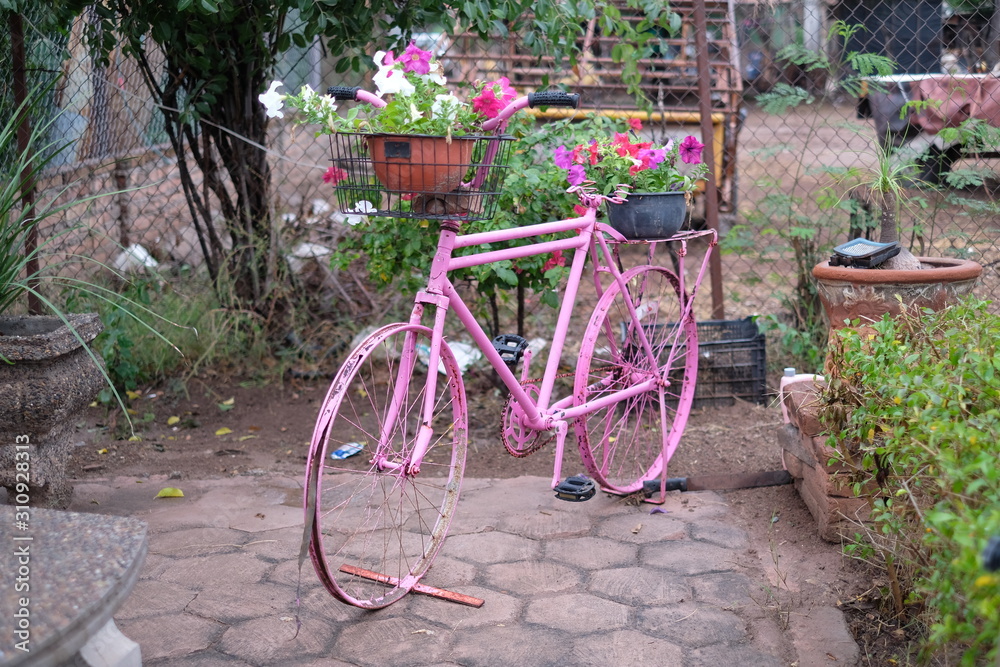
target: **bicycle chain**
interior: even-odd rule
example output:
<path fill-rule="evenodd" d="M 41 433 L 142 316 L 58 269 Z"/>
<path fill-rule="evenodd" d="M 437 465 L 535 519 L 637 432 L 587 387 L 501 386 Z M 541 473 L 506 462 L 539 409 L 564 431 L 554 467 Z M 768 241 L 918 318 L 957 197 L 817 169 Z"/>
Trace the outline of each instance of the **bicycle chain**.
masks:
<path fill-rule="evenodd" d="M 534 441 L 523 449 L 518 449 L 511 444 L 507 436 L 507 423 L 511 416 L 514 400 L 512 394 L 508 395 L 501 412 L 500 427 L 501 440 L 509 454 L 516 458 L 524 458 L 542 448 L 555 438 L 554 434 L 545 439 L 541 438 L 544 431 L 535 430 Z M 534 378 L 521 381 L 519 385 L 527 391 L 527 387 L 537 388 L 534 383 L 541 382 L 543 378 Z M 555 379 L 570 377 L 575 375 L 575 371 L 556 375 Z M 599 372 L 612 370 L 616 366 L 608 366 L 594 369 Z"/>

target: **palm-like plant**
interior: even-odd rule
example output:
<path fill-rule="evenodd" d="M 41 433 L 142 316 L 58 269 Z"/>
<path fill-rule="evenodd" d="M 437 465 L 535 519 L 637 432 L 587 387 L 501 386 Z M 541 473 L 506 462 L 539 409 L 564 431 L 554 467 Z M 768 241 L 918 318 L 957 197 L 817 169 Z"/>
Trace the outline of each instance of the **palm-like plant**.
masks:
<path fill-rule="evenodd" d="M 900 243 L 899 224 L 900 211 L 906 199 L 906 187 L 913 184 L 915 164 L 911 160 L 899 159 L 900 155 L 891 155 L 887 143 L 876 143 L 876 164 L 863 175 L 860 185 L 854 187 L 863 187 L 868 193 L 868 204 L 878 210 L 879 241 L 883 243 Z M 918 259 L 906 248 L 901 246 L 900 253 L 879 265 L 880 269 L 909 270 L 922 268 Z"/>
<path fill-rule="evenodd" d="M 44 98 L 47 87 L 43 86 L 29 92 L 25 102 L 0 126 L 0 155 L 11 155 L 14 159 L 4 168 L 0 167 L 0 316 L 8 314 L 26 294 L 32 295 L 49 313 L 67 326 L 95 362 L 99 362 L 98 355 L 85 342 L 59 304 L 52 299 L 43 286 L 58 289 L 69 288 L 108 303 L 139 323 L 176 350 L 174 346 L 148 322 L 149 318 L 170 323 L 142 304 L 122 296 L 110 289 L 87 280 L 58 274 L 58 265 L 38 268 L 47 250 L 60 236 L 51 236 L 37 245 L 28 242 L 44 223 L 79 203 L 115 193 L 99 194 L 83 199 L 61 197 L 72 185 L 67 185 L 58 193 L 41 201 L 23 197 L 23 191 L 40 178 L 55 157 L 70 146 L 53 133 L 57 114 L 48 114 L 48 118 L 32 124 L 26 143 L 18 143 L 18 127 L 24 118 L 39 119 L 38 102 Z M 104 378 L 130 423 L 124 402 L 103 365 L 98 363 Z M 94 263 L 101 269 L 111 270 L 95 259 L 77 257 Z M 78 227 L 71 226 L 59 234 L 67 234 Z M 0 355 L 0 365 L 11 362 Z M 65 203 L 55 204 L 65 198 Z M 139 313 L 149 317 L 140 318 Z"/>

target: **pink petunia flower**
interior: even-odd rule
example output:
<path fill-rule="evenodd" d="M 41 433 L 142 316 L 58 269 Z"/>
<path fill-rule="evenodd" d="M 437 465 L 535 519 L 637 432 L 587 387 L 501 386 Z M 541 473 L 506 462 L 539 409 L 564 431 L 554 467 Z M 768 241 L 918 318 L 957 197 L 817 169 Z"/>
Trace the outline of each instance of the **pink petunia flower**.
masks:
<path fill-rule="evenodd" d="M 566 260 L 563 256 L 561 250 L 555 250 L 550 257 L 543 266 L 543 273 L 557 266 L 566 266 Z"/>
<path fill-rule="evenodd" d="M 587 207 L 579 204 L 573 206 L 573 211 L 576 216 L 581 217 L 587 213 L 588 209 Z"/>
<path fill-rule="evenodd" d="M 639 150 L 651 148 L 652 142 L 645 142 L 633 143 L 629 140 L 628 135 L 621 133 L 615 133 L 613 139 L 613 143 L 619 156 L 623 157 L 627 156 L 632 157 L 637 157 Z"/>
<path fill-rule="evenodd" d="M 488 118 L 496 118 L 509 102 L 516 98 L 516 92 L 511 88 L 508 77 L 502 77 L 497 81 L 486 85 L 480 93 L 472 100 L 473 110 Z"/>
<path fill-rule="evenodd" d="M 345 169 L 332 166 L 330 166 L 323 175 L 323 182 L 334 185 L 348 178 L 348 173 Z"/>
<path fill-rule="evenodd" d="M 704 145 L 693 136 L 688 135 L 681 143 L 679 147 L 679 153 L 683 162 L 687 164 L 699 164 L 702 160 L 702 152 Z"/>
<path fill-rule="evenodd" d="M 573 153 L 563 145 L 559 145 L 554 151 L 554 162 L 556 166 L 562 169 L 569 169 L 572 165 L 572 159 Z"/>
<path fill-rule="evenodd" d="M 573 165 L 568 169 L 567 181 L 569 184 L 574 186 L 579 185 L 586 180 L 586 173 L 585 168 L 581 165 Z"/>
<path fill-rule="evenodd" d="M 400 60 L 403 64 L 403 68 L 405 72 L 413 72 L 422 75 L 427 75 L 430 71 L 430 62 L 432 55 L 432 52 L 420 49 L 416 44 L 411 42 L 404 52 Z"/>
<path fill-rule="evenodd" d="M 630 118 L 628 121 L 629 126 L 632 130 L 637 132 L 641 130 L 643 126 L 641 120 L 637 118 Z"/>
<path fill-rule="evenodd" d="M 590 160 L 589 153 L 590 155 L 590 149 L 589 145 L 579 144 L 572 151 L 572 160 L 574 164 L 587 164 Z"/>
<path fill-rule="evenodd" d="M 666 157 L 666 151 L 663 149 L 654 149 L 649 148 L 645 149 L 640 149 L 637 153 L 635 157 L 642 162 L 641 170 L 646 169 L 652 169 L 664 161 Z"/>

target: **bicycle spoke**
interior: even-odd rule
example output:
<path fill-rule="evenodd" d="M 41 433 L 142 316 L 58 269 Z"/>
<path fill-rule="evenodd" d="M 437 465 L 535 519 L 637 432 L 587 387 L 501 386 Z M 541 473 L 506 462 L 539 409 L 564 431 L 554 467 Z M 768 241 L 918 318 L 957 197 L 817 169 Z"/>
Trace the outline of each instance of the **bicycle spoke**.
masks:
<path fill-rule="evenodd" d="M 447 376 L 435 398 L 431 423 L 435 430 L 426 450 L 420 476 L 407 473 L 422 415 L 427 375 L 401 363 L 408 346 L 411 353 L 419 336 L 429 342 L 429 330 L 413 325 L 393 325 L 376 332 L 359 347 L 335 379 L 321 412 L 327 423 L 319 423 L 310 454 L 312 465 L 323 465 L 317 492 L 316 521 L 319 529 L 310 549 L 321 579 L 340 600 L 362 607 L 379 608 L 403 596 L 425 574 L 441 545 L 453 513 L 464 468 L 467 434 L 464 391 L 454 358 L 445 345 L 441 349 Z M 361 442 L 363 451 L 348 459 L 328 463 L 329 452 L 348 442 Z M 345 564 L 386 575 L 393 583 L 379 582 L 340 571 Z"/>
<path fill-rule="evenodd" d="M 643 481 L 659 475 L 681 434 L 690 408 L 690 396 L 684 396 L 683 387 L 694 380 L 696 358 L 686 351 L 696 344 L 694 323 L 683 319 L 684 302 L 676 277 L 666 269 L 655 267 L 638 267 L 625 273 L 626 288 L 623 292 L 616 283 L 611 284 L 601 299 L 586 331 L 575 383 L 575 394 L 580 402 L 592 401 L 628 388 L 635 382 L 655 377 L 670 380 L 671 390 L 654 389 L 592 412 L 574 422 L 582 458 L 594 478 L 608 491 L 625 494 L 640 490 Z M 626 300 L 631 301 L 639 320 L 633 320 Z M 650 347 L 643 345 L 640 330 Z"/>

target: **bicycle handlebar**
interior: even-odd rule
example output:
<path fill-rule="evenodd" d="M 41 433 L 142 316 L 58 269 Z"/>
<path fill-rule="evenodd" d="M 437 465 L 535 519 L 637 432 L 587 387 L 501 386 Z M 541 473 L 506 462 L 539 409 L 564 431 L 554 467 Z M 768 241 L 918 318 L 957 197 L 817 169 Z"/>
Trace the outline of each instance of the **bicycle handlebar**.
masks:
<path fill-rule="evenodd" d="M 337 86 L 330 86 L 327 91 L 327 94 L 337 100 L 345 100 L 352 101 L 356 100 L 357 94 L 361 89 L 361 87 Z"/>
<path fill-rule="evenodd" d="M 512 101 L 502 110 L 498 116 L 483 123 L 483 130 L 492 131 L 503 128 L 510 117 L 519 110 L 528 107 L 535 108 L 543 106 L 559 107 L 577 109 L 580 105 L 580 95 L 576 93 L 568 93 L 561 91 L 543 91 L 530 93 L 526 96 L 520 97 Z M 358 101 L 368 103 L 377 108 L 384 107 L 387 103 L 377 96 L 357 86 L 330 86 L 327 90 L 327 94 L 337 100 Z"/>
<path fill-rule="evenodd" d="M 544 91 L 528 93 L 528 106 L 532 108 L 543 106 L 563 107 L 567 108 L 578 109 L 580 105 L 580 94 L 576 93 L 567 93 L 560 91 Z"/>

